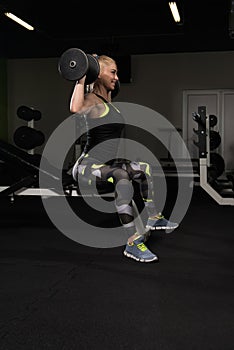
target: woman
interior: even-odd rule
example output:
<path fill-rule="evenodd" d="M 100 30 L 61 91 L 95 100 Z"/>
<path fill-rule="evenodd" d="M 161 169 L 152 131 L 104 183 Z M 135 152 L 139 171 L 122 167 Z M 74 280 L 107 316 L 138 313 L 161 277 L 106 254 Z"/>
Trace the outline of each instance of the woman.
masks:
<path fill-rule="evenodd" d="M 100 71 L 98 77 L 88 92 L 86 92 L 85 77 L 76 82 L 72 95 L 70 103 L 70 112 L 77 113 L 85 116 L 87 128 L 87 141 L 83 151 L 73 168 L 73 176 L 76 181 L 79 173 L 86 177 L 94 177 L 98 180 L 111 181 L 115 184 L 115 201 L 116 209 L 122 224 L 128 233 L 128 240 L 124 251 L 124 255 L 137 261 L 144 262 L 158 261 L 157 256 L 148 249 L 144 243 L 148 230 L 163 229 L 174 229 L 179 225 L 176 223 L 172 223 L 165 219 L 156 209 L 153 202 L 153 183 L 149 164 L 145 163 L 132 162 L 118 157 L 118 150 L 121 137 L 125 127 L 123 117 L 120 112 L 111 102 L 111 96 L 118 78 L 117 63 L 111 58 L 102 54 L 102 56 L 97 57 L 100 67 Z M 144 234 L 139 234 L 136 229 L 134 222 L 133 210 L 131 198 L 131 181 L 138 182 L 141 195 L 148 213 L 149 217 Z"/>

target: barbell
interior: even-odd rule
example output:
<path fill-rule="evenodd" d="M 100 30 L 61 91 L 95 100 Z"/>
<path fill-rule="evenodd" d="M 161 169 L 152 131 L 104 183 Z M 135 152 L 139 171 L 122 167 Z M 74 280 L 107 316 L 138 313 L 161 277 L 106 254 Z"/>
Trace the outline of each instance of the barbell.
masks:
<path fill-rule="evenodd" d="M 62 54 L 58 62 L 58 70 L 62 77 L 67 80 L 72 81 L 77 81 L 82 79 L 86 74 L 85 85 L 89 85 L 93 83 L 97 78 L 99 74 L 100 70 L 100 66 L 97 58 L 91 54 L 87 54 L 82 50 L 78 48 L 69 48 Z M 118 80 L 115 85 L 115 89 L 112 91 L 111 96 L 113 98 L 119 93 L 120 87 L 120 83 Z"/>

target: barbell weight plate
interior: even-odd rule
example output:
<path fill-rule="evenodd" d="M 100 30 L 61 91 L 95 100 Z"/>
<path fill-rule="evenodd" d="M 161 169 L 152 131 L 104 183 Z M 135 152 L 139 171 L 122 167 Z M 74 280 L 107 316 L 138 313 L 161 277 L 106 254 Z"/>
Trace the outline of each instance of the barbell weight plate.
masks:
<path fill-rule="evenodd" d="M 210 136 L 209 134 L 210 140 L 210 150 L 212 151 L 219 147 L 219 146 L 221 143 L 221 137 L 219 133 L 219 132 L 212 130 L 210 130 Z"/>
<path fill-rule="evenodd" d="M 225 164 L 224 160 L 220 154 L 213 152 L 211 153 L 210 154 L 210 166 L 208 169 L 208 181 L 216 179 L 222 175 L 225 170 Z"/>
<path fill-rule="evenodd" d="M 88 85 L 94 82 L 97 78 L 99 74 L 100 70 L 100 66 L 98 60 L 93 55 L 89 54 L 87 54 L 88 64 L 88 69 L 86 75 L 85 84 Z"/>
<path fill-rule="evenodd" d="M 71 48 L 67 50 L 61 55 L 61 56 L 58 63 L 58 68 L 59 72 L 62 76 L 64 78 L 67 80 L 72 81 L 80 80 L 85 75 L 88 70 L 88 65 L 89 65 L 87 56 L 83 50 L 76 48 Z"/>
<path fill-rule="evenodd" d="M 217 117 L 218 116 L 213 115 L 209 115 L 209 126 L 212 127 L 213 127 L 217 125 L 217 120 L 218 122 Z"/>

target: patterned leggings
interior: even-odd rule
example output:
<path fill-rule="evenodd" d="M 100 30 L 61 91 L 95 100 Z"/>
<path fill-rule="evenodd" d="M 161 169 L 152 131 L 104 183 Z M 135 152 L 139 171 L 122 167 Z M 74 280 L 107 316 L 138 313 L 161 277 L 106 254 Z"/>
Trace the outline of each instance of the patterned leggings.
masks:
<path fill-rule="evenodd" d="M 78 159 L 73 168 L 73 177 L 77 182 L 78 176 L 83 175 L 86 179 L 95 178 L 98 182 L 98 180 L 110 182 L 114 184 L 115 192 L 115 205 L 121 224 L 130 232 L 135 233 L 135 229 L 132 199 L 133 194 L 132 189 L 133 191 L 132 183 L 135 182 L 139 185 L 140 193 L 149 216 L 156 215 L 157 211 L 154 204 L 153 199 L 154 195 L 152 173 L 150 165 L 144 162 L 135 162 L 111 165 L 101 164 L 90 158 L 86 159 L 84 157 L 81 161 Z"/>

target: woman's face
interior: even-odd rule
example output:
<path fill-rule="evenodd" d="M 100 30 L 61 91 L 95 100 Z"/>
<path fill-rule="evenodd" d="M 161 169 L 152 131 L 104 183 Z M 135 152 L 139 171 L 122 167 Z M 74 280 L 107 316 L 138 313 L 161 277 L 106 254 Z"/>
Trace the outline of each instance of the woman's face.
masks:
<path fill-rule="evenodd" d="M 118 79 L 117 71 L 117 67 L 115 63 L 112 63 L 108 64 L 104 64 L 100 65 L 100 72 L 99 77 L 104 86 L 109 90 L 113 90 L 115 86 L 115 84 Z"/>

